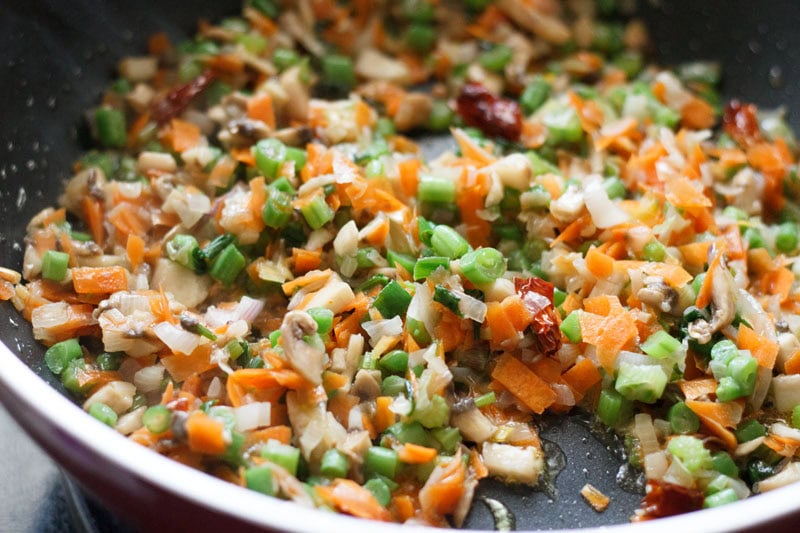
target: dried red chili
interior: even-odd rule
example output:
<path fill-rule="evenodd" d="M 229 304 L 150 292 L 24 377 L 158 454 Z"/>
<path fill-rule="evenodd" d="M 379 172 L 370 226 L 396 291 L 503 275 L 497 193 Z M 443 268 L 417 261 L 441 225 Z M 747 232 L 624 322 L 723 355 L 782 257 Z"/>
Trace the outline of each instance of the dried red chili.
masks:
<path fill-rule="evenodd" d="M 653 480 L 649 480 L 647 484 L 647 491 L 642 503 L 643 514 L 640 519 L 645 520 L 681 514 L 701 509 L 704 502 L 704 496 L 702 492 L 696 489 L 687 488 L 679 485 Z"/>
<path fill-rule="evenodd" d="M 488 136 L 499 137 L 512 141 L 518 140 L 522 131 L 522 115 L 518 103 L 512 100 L 498 98 L 480 84 L 471 83 L 464 86 L 457 99 L 457 111 L 466 124 L 479 129 Z"/>
<path fill-rule="evenodd" d="M 761 140 L 761 133 L 757 115 L 757 109 L 755 105 L 747 103 L 734 99 L 728 102 L 724 108 L 723 119 L 723 129 L 729 135 L 741 146 L 746 147 Z"/>
<path fill-rule="evenodd" d="M 152 116 L 160 125 L 179 115 L 184 111 L 195 98 L 201 94 L 215 81 L 216 77 L 210 70 L 207 70 L 186 84 L 175 88 L 168 92 L 165 96 L 154 103 L 151 109 Z"/>
<path fill-rule="evenodd" d="M 537 344 L 541 352 L 547 355 L 555 354 L 561 348 L 561 335 L 559 329 L 559 322 L 553 301 L 554 285 L 540 278 L 533 277 L 529 278 L 514 278 L 515 290 L 526 307 L 533 315 L 531 328 L 535 334 Z"/>

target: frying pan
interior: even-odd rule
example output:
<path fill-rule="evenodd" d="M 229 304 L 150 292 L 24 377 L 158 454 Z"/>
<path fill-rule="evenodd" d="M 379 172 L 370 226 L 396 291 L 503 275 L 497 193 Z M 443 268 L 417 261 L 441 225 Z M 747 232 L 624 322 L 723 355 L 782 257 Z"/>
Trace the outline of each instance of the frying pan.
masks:
<path fill-rule="evenodd" d="M 18 268 L 22 260 L 22 242 L 27 221 L 44 206 L 54 204 L 72 163 L 87 146 L 82 112 L 96 103 L 120 56 L 143 52 L 148 34 L 164 30 L 177 40 L 193 34 L 197 17 L 215 19 L 238 12 L 238 0 L 161 0 L 157 2 L 104 2 L 100 0 L 3 0 L 0 10 L 0 264 Z M 88 491 L 141 528 L 164 530 L 223 530 L 374 531 L 375 524 L 325 512 L 305 509 L 235 487 L 160 457 L 92 421 L 64 395 L 63 388 L 42 363 L 43 348 L 33 340 L 30 327 L 9 304 L 1 304 L 0 319 L 0 400 L 21 426 Z M 725 96 L 737 96 L 765 107 L 800 105 L 800 31 L 800 3 L 791 1 L 664 1 L 640 8 L 651 29 L 657 58 L 666 65 L 694 59 L 713 59 L 723 63 Z M 503 502 L 515 516 L 517 529 L 563 529 L 627 523 L 641 496 L 634 491 L 622 489 L 616 479 L 622 461 L 613 443 L 592 433 L 581 414 L 542 422 L 542 434 L 553 457 L 565 460 L 552 486 L 545 492 L 488 481 L 480 486 L 466 528 L 493 529 L 492 516 L 480 500 L 487 497 Z M 795 488 L 790 487 L 725 507 L 644 524 L 636 530 L 731 530 L 752 527 L 787 527 L 800 517 Z M 613 498 L 607 512 L 598 515 L 580 500 L 579 490 L 588 481 Z M 797 127 L 800 116 L 789 114 L 790 123 Z"/>

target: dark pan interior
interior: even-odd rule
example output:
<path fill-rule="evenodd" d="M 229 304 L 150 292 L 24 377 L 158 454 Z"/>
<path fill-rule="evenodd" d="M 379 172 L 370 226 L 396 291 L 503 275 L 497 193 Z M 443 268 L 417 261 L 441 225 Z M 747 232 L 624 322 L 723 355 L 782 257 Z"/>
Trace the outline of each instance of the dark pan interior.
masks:
<path fill-rule="evenodd" d="M 164 30 L 177 39 L 192 34 L 197 17 L 213 19 L 239 11 L 239 1 L 201 0 L 161 0 L 157 2 L 104 2 L 100 0 L 4 0 L 0 8 L 0 265 L 20 268 L 25 224 L 39 209 L 54 203 L 71 166 L 86 145 L 82 113 L 97 102 L 103 88 L 112 78 L 117 60 L 124 55 L 143 52 L 148 34 Z M 769 108 L 784 104 L 790 110 L 800 102 L 800 2 L 772 0 L 768 2 L 711 0 L 678 1 L 660 0 L 659 7 L 644 4 L 641 14 L 648 20 L 659 60 L 666 65 L 692 59 L 712 59 L 723 63 L 725 96 L 739 96 Z M 639 495 L 623 491 L 615 480 L 620 463 L 601 441 L 592 436 L 579 416 L 572 416 L 556 424 L 546 423 L 543 436 L 566 452 L 566 466 L 555 482 L 555 496 L 492 482 L 483 483 L 477 496 L 494 498 L 505 503 L 515 515 L 518 529 L 583 527 L 626 522 L 638 503 Z M 42 349 L 32 338 L 30 329 L 9 304 L 0 305 L 0 334 L 4 343 L 48 383 L 61 387 L 41 363 Z M 612 497 L 610 509 L 599 515 L 582 502 L 578 492 L 587 480 Z M 492 529 L 493 523 L 489 511 L 477 500 L 467 526 Z M 800 126 L 800 113 L 790 111 L 789 118 L 794 127 Z"/>

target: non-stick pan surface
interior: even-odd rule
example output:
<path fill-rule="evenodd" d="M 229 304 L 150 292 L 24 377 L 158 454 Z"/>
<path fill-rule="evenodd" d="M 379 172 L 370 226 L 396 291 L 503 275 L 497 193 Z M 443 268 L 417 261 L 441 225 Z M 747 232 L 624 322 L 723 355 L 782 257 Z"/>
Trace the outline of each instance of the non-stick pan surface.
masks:
<path fill-rule="evenodd" d="M 143 52 L 148 34 L 164 30 L 177 39 L 193 35 L 197 18 L 215 19 L 238 11 L 240 2 L 215 0 L 162 0 L 155 2 L 103 2 L 99 0 L 4 0 L 0 6 L 0 264 L 19 268 L 26 222 L 43 207 L 54 203 L 74 161 L 86 146 L 82 113 L 96 103 L 104 86 L 113 78 L 116 61 L 124 55 Z M 790 110 L 800 104 L 800 3 L 791 1 L 663 1 L 646 5 L 640 10 L 650 26 L 657 58 L 666 65 L 701 58 L 723 63 L 725 96 L 737 96 L 769 108 L 783 104 Z M 533 491 L 527 487 L 511 487 L 489 481 L 481 485 L 467 527 L 491 530 L 492 516 L 479 500 L 485 496 L 505 503 L 515 516 L 518 529 L 555 529 L 625 523 L 641 497 L 635 490 L 623 490 L 617 480 L 621 462 L 616 447 L 592 434 L 580 414 L 560 421 L 544 420 L 543 433 L 553 458 L 565 460 L 553 486 L 548 491 Z M 42 365 L 42 347 L 32 339 L 30 328 L 9 304 L 0 305 L 0 338 L 24 363 L 59 391 L 62 385 Z M 12 414 L 46 449 L 58 457 L 65 435 L 36 429 L 35 411 L 10 403 Z M 125 499 L 105 493 L 103 481 L 85 477 L 85 469 L 76 472 L 93 491 L 123 513 L 153 525 L 156 514 L 126 508 Z M 588 481 L 613 498 L 607 512 L 598 515 L 582 501 L 578 491 Z M 789 123 L 800 126 L 800 113 L 790 112 Z M 423 142 L 429 152 L 437 149 L 436 143 Z M 97 429 L 87 421 L 86 431 Z"/>

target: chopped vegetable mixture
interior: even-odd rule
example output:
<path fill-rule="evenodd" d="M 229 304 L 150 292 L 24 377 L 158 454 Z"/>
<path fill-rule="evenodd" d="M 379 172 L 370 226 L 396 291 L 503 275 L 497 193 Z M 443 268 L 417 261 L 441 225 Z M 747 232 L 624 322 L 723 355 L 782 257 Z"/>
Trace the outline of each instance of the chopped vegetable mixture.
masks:
<path fill-rule="evenodd" d="M 582 408 L 625 437 L 628 461 L 646 476 L 646 494 L 637 521 L 726 504 L 800 480 L 800 319 L 797 144 L 781 113 L 719 98 L 719 67 L 701 61 L 669 70 L 644 62 L 648 35 L 642 23 L 616 11 L 616 2 L 403 0 L 378 8 L 370 2 L 249 0 L 239 16 L 200 25 L 196 38 L 174 44 L 163 33 L 150 37 L 147 55 L 122 59 L 118 77 L 87 117 L 96 147 L 77 162 L 57 208 L 44 209 L 28 225 L 22 274 L 0 269 L 0 299 L 11 300 L 47 347 L 44 362 L 92 417 L 160 454 L 266 495 L 364 518 L 441 526 L 462 524 L 479 480 L 488 476 L 535 486 L 544 468 L 544 453 L 534 424 L 540 415 Z M 414 139 L 420 132 L 438 132 L 452 141 L 448 150 L 426 159 Z M 605 496 L 588 484 L 583 495 L 599 512 L 609 504 Z"/>

